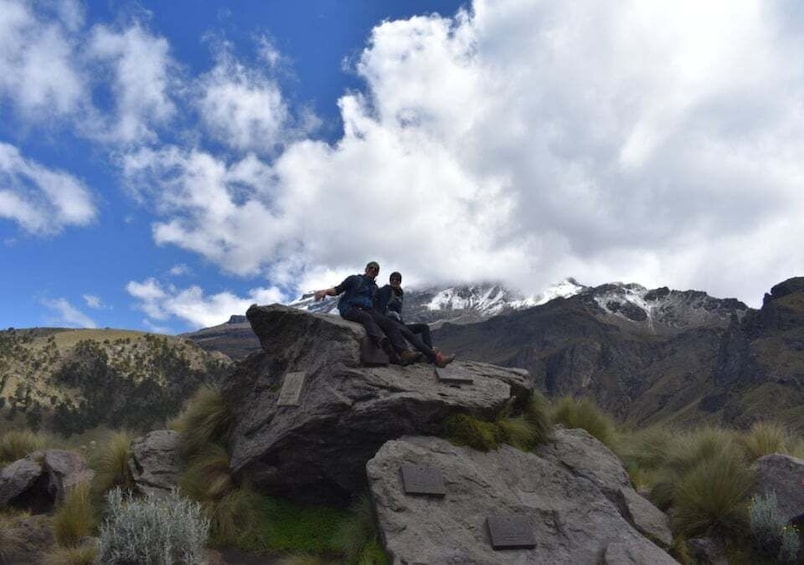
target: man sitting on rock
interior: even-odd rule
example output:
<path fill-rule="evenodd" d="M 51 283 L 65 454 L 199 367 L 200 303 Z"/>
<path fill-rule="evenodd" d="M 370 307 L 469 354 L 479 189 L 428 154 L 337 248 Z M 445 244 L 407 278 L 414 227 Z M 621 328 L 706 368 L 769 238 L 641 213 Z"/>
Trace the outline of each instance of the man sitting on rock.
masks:
<path fill-rule="evenodd" d="M 399 324 L 374 309 L 374 301 L 377 290 L 375 279 L 380 269 L 378 262 L 372 261 L 366 265 L 364 274 L 357 274 L 349 276 L 340 284 L 332 288 L 316 291 L 314 297 L 316 301 L 320 301 L 326 296 L 333 296 L 342 295 L 338 303 L 338 309 L 341 317 L 347 320 L 359 323 L 363 325 L 369 338 L 375 346 L 385 351 L 392 363 L 406 365 L 416 361 L 420 358 L 420 354 L 409 351 L 400 330 Z"/>
<path fill-rule="evenodd" d="M 429 326 L 425 324 L 405 324 L 402 315 L 404 292 L 401 286 L 402 275 L 398 272 L 394 272 L 390 274 L 389 283 L 380 289 L 376 295 L 376 309 L 397 324 L 403 337 L 417 349 L 422 352 L 429 361 L 442 369 L 454 360 L 455 355 L 445 355 L 433 347 Z"/>

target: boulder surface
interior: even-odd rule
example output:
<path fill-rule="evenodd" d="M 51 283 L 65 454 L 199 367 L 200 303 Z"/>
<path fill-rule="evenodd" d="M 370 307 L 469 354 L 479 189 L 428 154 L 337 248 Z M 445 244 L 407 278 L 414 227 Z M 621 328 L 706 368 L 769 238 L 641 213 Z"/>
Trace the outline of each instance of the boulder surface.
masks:
<path fill-rule="evenodd" d="M 265 351 L 246 358 L 226 381 L 221 391 L 235 414 L 235 425 L 229 439 L 231 466 L 236 476 L 250 481 L 261 490 L 303 502 L 344 504 L 366 487 L 365 464 L 386 441 L 406 435 L 431 435 L 441 433 L 445 419 L 460 412 L 490 420 L 513 404 L 525 401 L 532 390 L 527 372 L 480 363 L 453 363 L 450 367 L 451 376 L 473 381 L 462 385 L 440 381 L 432 365 L 421 363 L 407 366 L 365 367 L 360 364 L 361 341 L 365 335 L 363 327 L 331 315 L 314 314 L 278 305 L 251 307 L 246 314 Z M 301 376 L 303 383 L 296 403 L 281 403 L 285 382 Z"/>
<path fill-rule="evenodd" d="M 406 437 L 386 443 L 367 466 L 371 492 L 385 545 L 395 565 L 463 563 L 502 564 L 551 564 L 606 563 L 611 565 L 662 564 L 676 563 L 669 555 L 642 535 L 623 515 L 621 510 L 603 491 L 618 492 L 624 487 L 616 479 L 612 484 L 602 483 L 604 473 L 593 479 L 589 473 L 577 473 L 578 460 L 572 466 L 560 460 L 562 436 L 569 433 L 559 429 L 557 436 L 559 446 L 548 458 L 506 446 L 488 453 L 455 446 L 443 439 L 431 437 Z M 518 549 L 493 549 L 487 518 L 491 516 L 511 516 L 527 520 L 532 530 L 535 547 Z M 403 465 L 416 465 L 437 469 L 442 475 L 446 492 L 443 497 L 406 494 L 400 471 Z M 590 467 L 596 454 L 589 453 Z"/>

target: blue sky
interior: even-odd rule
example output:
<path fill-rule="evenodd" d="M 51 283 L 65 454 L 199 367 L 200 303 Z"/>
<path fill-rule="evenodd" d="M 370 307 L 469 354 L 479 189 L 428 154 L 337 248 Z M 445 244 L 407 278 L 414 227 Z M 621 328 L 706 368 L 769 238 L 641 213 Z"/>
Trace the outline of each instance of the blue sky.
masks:
<path fill-rule="evenodd" d="M 175 333 L 220 323 L 252 304 L 291 300 L 303 291 L 331 286 L 375 258 L 387 272 L 402 270 L 407 286 L 497 279 L 530 294 L 571 275 L 587 285 L 617 281 L 700 290 L 757 305 L 771 285 L 803 272 L 804 153 L 804 18 L 797 3 L 752 0 L 597 3 L 591 0 L 477 0 L 473 2 L 389 0 L 98 2 L 0 0 L 0 327 L 117 327 Z"/>

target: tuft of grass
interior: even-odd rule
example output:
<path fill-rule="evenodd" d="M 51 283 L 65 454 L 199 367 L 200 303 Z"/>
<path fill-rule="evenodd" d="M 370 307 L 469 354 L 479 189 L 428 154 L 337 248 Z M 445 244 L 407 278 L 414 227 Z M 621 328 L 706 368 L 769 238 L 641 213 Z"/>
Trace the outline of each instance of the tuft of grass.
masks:
<path fill-rule="evenodd" d="M 626 468 L 636 489 L 653 484 L 656 473 L 664 463 L 671 445 L 678 432 L 663 426 L 652 426 L 636 431 L 622 432 L 616 446 L 616 452 Z"/>
<path fill-rule="evenodd" d="M 47 436 L 33 432 L 29 430 L 12 430 L 5 433 L 0 439 L 0 464 L 10 463 L 23 458 L 37 450 L 43 449 L 52 442 Z"/>
<path fill-rule="evenodd" d="M 533 439 L 534 445 L 542 445 L 552 441 L 553 426 L 550 415 L 550 403 L 540 392 L 534 391 L 523 412 L 523 415 L 529 426 L 533 435 Z"/>
<path fill-rule="evenodd" d="M 496 423 L 482 421 L 465 414 L 456 414 L 447 418 L 445 425 L 446 437 L 453 443 L 457 445 L 465 445 L 484 452 L 498 448 L 503 438 L 503 434 L 500 428 Z"/>
<path fill-rule="evenodd" d="M 226 404 L 220 391 L 208 386 L 201 386 L 191 398 L 182 414 L 173 423 L 173 429 L 181 433 L 180 448 L 182 455 L 186 458 L 190 458 L 195 454 L 204 450 L 210 442 L 226 448 L 229 434 L 234 424 L 234 415 L 230 407 Z"/>
<path fill-rule="evenodd" d="M 91 565 L 95 563 L 98 551 L 96 546 L 87 544 L 76 547 L 60 547 L 54 549 L 43 556 L 42 565 Z"/>
<path fill-rule="evenodd" d="M 247 487 L 242 487 L 228 493 L 218 500 L 203 502 L 202 509 L 210 523 L 210 539 L 212 543 L 221 546 L 231 546 L 240 547 L 248 544 L 247 540 L 252 540 L 259 537 L 259 530 L 263 523 L 259 495 Z"/>
<path fill-rule="evenodd" d="M 562 424 L 566 428 L 570 429 L 577 428 L 583 429 L 611 449 L 616 449 L 617 434 L 613 420 L 603 412 L 589 399 L 578 400 L 568 397 L 564 397 L 558 401 L 553 410 L 552 417 L 553 422 Z"/>
<path fill-rule="evenodd" d="M 211 501 L 221 498 L 234 488 L 234 484 L 231 474 L 229 455 L 223 447 L 213 444 L 207 444 L 203 449 L 195 453 L 179 480 L 179 485 L 183 493 L 191 499 L 199 501 Z"/>
<path fill-rule="evenodd" d="M 361 496 L 349 509 L 350 516 L 343 521 L 338 534 L 338 539 L 343 549 L 347 564 L 362 565 L 388 565 L 389 561 L 380 541 L 380 535 L 370 497 L 366 494 Z"/>
<path fill-rule="evenodd" d="M 794 443 L 793 439 L 788 431 L 783 425 L 773 422 L 757 422 L 752 425 L 749 431 L 739 437 L 739 442 L 749 460 L 754 461 L 765 455 L 773 453 L 787 453 L 789 447 L 792 447 Z"/>
<path fill-rule="evenodd" d="M 93 455 L 90 460 L 90 464 L 96 473 L 93 480 L 93 495 L 100 500 L 105 493 L 117 487 L 130 492 L 134 487 L 134 480 L 128 464 L 130 455 L 131 437 L 128 432 L 121 431 L 111 434 L 105 443 L 94 450 Z"/>
<path fill-rule="evenodd" d="M 64 501 L 58 507 L 53 518 L 53 530 L 57 543 L 63 547 L 76 547 L 81 539 L 91 534 L 94 527 L 94 511 L 90 495 L 90 486 L 84 482 L 77 485 L 67 491 Z"/>
<path fill-rule="evenodd" d="M 739 454 L 732 450 L 724 450 L 701 460 L 687 473 L 680 480 L 675 490 L 675 501 L 672 519 L 674 530 L 688 537 L 711 536 L 722 538 L 741 536 L 747 532 L 747 503 L 754 479 L 746 461 Z"/>
<path fill-rule="evenodd" d="M 701 462 L 714 458 L 721 458 L 726 456 L 740 458 L 743 453 L 736 442 L 736 437 L 733 432 L 717 428 L 705 428 L 695 431 L 678 433 L 667 446 L 667 452 L 661 465 L 655 474 L 655 481 L 651 490 L 650 498 L 659 508 L 665 510 L 674 504 L 677 492 L 677 488 L 684 476 L 690 472 Z"/>
<path fill-rule="evenodd" d="M 526 451 L 533 449 L 537 444 L 534 434 L 528 422 L 524 416 L 518 416 L 520 417 L 510 418 L 496 422 L 499 429 L 502 442 L 509 444 L 521 450 Z"/>

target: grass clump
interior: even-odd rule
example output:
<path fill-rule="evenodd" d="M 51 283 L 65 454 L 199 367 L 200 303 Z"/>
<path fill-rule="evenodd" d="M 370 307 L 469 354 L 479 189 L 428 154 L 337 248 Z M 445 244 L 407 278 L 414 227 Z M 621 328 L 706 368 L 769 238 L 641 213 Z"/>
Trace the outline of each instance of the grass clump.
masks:
<path fill-rule="evenodd" d="M 577 400 L 569 397 L 564 397 L 557 402 L 553 409 L 552 418 L 553 423 L 559 423 L 568 429 L 581 428 L 610 448 L 614 450 L 617 437 L 616 430 L 613 420 L 599 409 L 590 399 Z"/>
<path fill-rule="evenodd" d="M 98 551 L 96 545 L 87 544 L 76 547 L 59 547 L 54 549 L 43 556 L 42 565 L 95 565 Z"/>
<path fill-rule="evenodd" d="M 635 487 L 640 488 L 648 487 L 653 484 L 657 472 L 665 462 L 672 443 L 678 432 L 669 428 L 661 426 L 653 426 L 636 431 L 622 432 L 616 446 L 616 452 L 627 470 Z"/>
<path fill-rule="evenodd" d="M 364 494 L 350 507 L 350 516 L 342 523 L 338 536 L 348 565 L 386 565 L 390 563 L 380 541 L 380 535 L 377 525 L 370 497 Z"/>
<path fill-rule="evenodd" d="M 77 485 L 66 492 L 64 500 L 59 506 L 53 518 L 53 530 L 57 543 L 63 547 L 76 547 L 81 539 L 92 534 L 95 521 L 93 505 L 91 501 L 89 484 L 85 482 Z"/>
<path fill-rule="evenodd" d="M 0 464 L 7 464 L 23 458 L 35 451 L 43 449 L 50 443 L 46 436 L 27 430 L 12 430 L 5 433 L 0 439 Z"/>
<path fill-rule="evenodd" d="M 181 433 L 180 448 L 182 455 L 186 458 L 192 458 L 195 454 L 204 450 L 208 444 L 215 444 L 225 448 L 227 444 L 229 434 L 234 424 L 234 416 L 230 407 L 226 404 L 220 391 L 208 386 L 201 386 L 189 401 L 184 411 L 172 424 L 173 429 Z"/>
<path fill-rule="evenodd" d="M 131 452 L 131 437 L 128 432 L 120 431 L 111 434 L 101 447 L 95 449 L 89 463 L 95 472 L 93 483 L 93 493 L 98 501 L 109 491 L 115 488 L 120 488 L 126 491 L 130 491 L 135 487 L 134 479 L 129 467 L 129 459 Z"/>
<path fill-rule="evenodd" d="M 223 447 L 213 444 L 207 444 L 203 449 L 195 454 L 182 474 L 179 481 L 180 488 L 188 497 L 198 501 L 211 501 L 221 498 L 234 488 L 234 483 L 231 475 L 229 454 Z"/>
<path fill-rule="evenodd" d="M 674 489 L 674 499 L 672 520 L 674 529 L 687 537 L 712 536 L 723 538 L 744 535 L 746 523 L 746 502 L 753 484 L 753 474 L 743 458 L 735 451 L 726 450 L 717 453 L 700 461 L 681 477 Z"/>
<path fill-rule="evenodd" d="M 129 494 L 124 494 L 121 489 L 115 488 L 107 494 L 107 516 L 101 528 L 98 554 L 101 563 L 133 562 L 154 565 L 171 565 L 178 562 L 188 565 L 200 565 L 204 563 L 205 552 L 209 523 L 202 515 L 200 504 L 184 499 L 175 491 L 164 497 L 148 496 L 138 501 Z"/>
<path fill-rule="evenodd" d="M 231 491 L 220 498 L 213 501 L 202 502 L 202 509 L 210 524 L 210 542 L 216 545 L 242 547 L 255 544 L 251 540 L 259 539 L 260 531 L 264 521 L 262 517 L 259 495 L 246 486 Z"/>
<path fill-rule="evenodd" d="M 788 452 L 788 448 L 793 446 L 794 442 L 789 432 L 783 425 L 773 422 L 757 422 L 752 425 L 749 431 L 739 437 L 739 442 L 747 457 L 752 461 L 756 460 L 763 456 L 774 453 L 784 453 Z"/>

